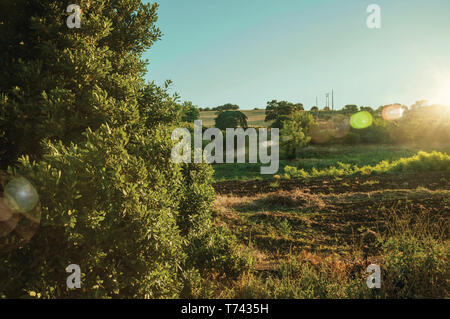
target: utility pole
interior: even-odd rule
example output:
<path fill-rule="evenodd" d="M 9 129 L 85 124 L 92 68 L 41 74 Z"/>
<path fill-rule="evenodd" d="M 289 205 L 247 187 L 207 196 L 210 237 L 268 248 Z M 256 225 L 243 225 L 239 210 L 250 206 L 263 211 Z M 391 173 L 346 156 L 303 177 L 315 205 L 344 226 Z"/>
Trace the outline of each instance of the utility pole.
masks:
<path fill-rule="evenodd" d="M 334 112 L 334 90 L 332 90 L 332 109 Z"/>
<path fill-rule="evenodd" d="M 329 93 L 324 94 L 326 95 L 326 107 L 329 107 Z"/>

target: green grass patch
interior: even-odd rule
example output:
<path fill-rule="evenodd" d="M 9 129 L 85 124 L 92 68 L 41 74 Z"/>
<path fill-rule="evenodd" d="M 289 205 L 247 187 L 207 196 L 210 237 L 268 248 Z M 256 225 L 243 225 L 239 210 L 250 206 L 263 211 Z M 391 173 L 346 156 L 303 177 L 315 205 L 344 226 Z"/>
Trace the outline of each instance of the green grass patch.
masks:
<path fill-rule="evenodd" d="M 299 155 L 300 157 L 294 160 L 280 160 L 278 174 L 282 174 L 286 166 L 294 167 L 298 170 L 302 169 L 310 173 L 314 168 L 320 171 L 332 167 L 337 167 L 340 163 L 354 165 L 361 167 L 368 165 L 374 166 L 383 161 L 393 162 L 402 158 L 412 157 L 420 151 L 430 152 L 435 151 L 450 153 L 450 145 L 431 145 L 427 146 L 417 145 L 365 145 L 353 146 L 337 145 L 335 146 L 310 146 L 303 149 Z M 259 163 L 246 163 L 242 164 L 234 163 L 229 164 L 213 164 L 215 181 L 272 179 L 274 175 L 261 175 L 260 170 L 261 166 L 266 165 Z"/>
<path fill-rule="evenodd" d="M 435 151 L 429 153 L 421 151 L 416 154 L 417 155 L 405 158 L 401 158 L 392 162 L 384 160 L 375 165 L 366 165 L 361 167 L 354 165 L 338 162 L 338 166 L 332 166 L 321 170 L 314 168 L 309 172 L 302 168 L 298 168 L 293 166 L 285 166 L 283 177 L 288 179 L 293 178 L 299 179 L 306 178 L 337 176 L 366 175 L 396 172 L 415 172 L 438 171 L 450 171 L 450 155 Z"/>

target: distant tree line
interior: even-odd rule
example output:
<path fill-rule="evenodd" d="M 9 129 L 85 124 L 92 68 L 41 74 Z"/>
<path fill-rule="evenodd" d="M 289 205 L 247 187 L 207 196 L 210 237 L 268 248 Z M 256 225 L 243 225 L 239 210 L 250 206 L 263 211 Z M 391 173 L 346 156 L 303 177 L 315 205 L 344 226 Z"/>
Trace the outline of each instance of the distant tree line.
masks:
<path fill-rule="evenodd" d="M 226 104 L 215 107 L 210 108 L 210 107 L 201 108 L 201 111 L 217 111 L 219 112 L 224 111 L 239 110 L 239 105 L 228 103 Z"/>
<path fill-rule="evenodd" d="M 302 103 L 285 101 L 272 100 L 267 102 L 265 110 L 265 120 L 270 128 L 279 128 L 281 134 L 286 136 L 286 140 L 282 141 L 287 157 L 292 158 L 299 149 L 309 143 L 336 143 L 353 144 L 410 142 L 423 140 L 426 135 L 430 139 L 430 134 L 420 134 L 424 132 L 428 132 L 434 124 L 430 122 L 419 124 L 420 113 L 424 110 L 429 113 L 433 108 L 429 108 L 427 100 L 421 100 L 408 107 L 399 103 L 384 105 L 374 108 L 370 106 L 359 106 L 355 104 L 347 104 L 339 110 L 330 110 L 329 106 L 321 109 L 314 105 L 309 111 L 305 110 Z M 212 110 L 216 111 L 215 126 L 223 131 L 227 128 L 248 127 L 248 119 L 237 104 L 228 103 L 214 108 L 200 110 Z M 348 120 L 354 114 L 361 111 L 370 113 L 373 121 L 371 126 L 364 129 L 351 128 L 348 124 Z M 320 139 L 311 139 L 311 133 L 321 134 L 335 126 L 341 124 L 348 127 L 348 132 L 328 139 L 324 142 Z M 382 116 L 383 110 L 388 107 L 396 107 L 402 109 L 402 118 L 394 120 L 387 120 Z M 450 137 L 449 128 L 440 122 L 438 129 L 437 140 L 444 140 Z M 189 112 L 191 104 L 184 105 L 186 115 L 182 119 L 193 121 L 194 117 L 188 115 L 196 112 Z"/>

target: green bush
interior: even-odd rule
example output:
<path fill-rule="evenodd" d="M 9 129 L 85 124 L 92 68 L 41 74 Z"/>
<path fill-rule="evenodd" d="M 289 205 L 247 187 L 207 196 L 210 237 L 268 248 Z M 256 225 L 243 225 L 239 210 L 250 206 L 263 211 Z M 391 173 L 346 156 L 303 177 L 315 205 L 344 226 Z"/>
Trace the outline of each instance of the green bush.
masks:
<path fill-rule="evenodd" d="M 187 257 L 184 268 L 188 269 L 193 268 L 200 270 L 202 277 L 212 273 L 217 273 L 228 278 L 233 278 L 249 267 L 237 249 L 238 244 L 236 239 L 227 228 L 219 227 L 212 226 L 212 206 L 215 196 L 215 192 L 211 185 L 213 171 L 211 166 L 206 164 L 187 164 L 182 171 L 184 176 L 183 183 L 180 193 L 180 197 L 178 224 L 182 234 L 187 237 Z"/>
<path fill-rule="evenodd" d="M 387 223 L 387 231 L 382 241 L 383 255 L 384 260 L 382 286 L 385 297 L 392 298 L 448 298 L 449 294 L 450 258 L 449 243 L 447 234 L 449 225 L 448 220 L 435 217 L 430 211 L 425 210 L 418 213 L 406 213 L 400 214 L 392 213 Z"/>
<path fill-rule="evenodd" d="M 293 178 L 310 178 L 315 177 L 338 176 L 363 175 L 377 174 L 397 172 L 415 172 L 420 171 L 424 172 L 429 171 L 450 171 L 450 155 L 435 151 L 429 153 L 421 151 L 415 155 L 408 158 L 402 158 L 392 162 L 386 161 L 382 161 L 376 165 L 372 166 L 368 165 L 360 167 L 350 164 L 338 163 L 337 167 L 333 166 L 320 170 L 313 168 L 310 172 L 288 165 L 284 167 L 284 173 L 283 177 L 288 179 Z"/>
<path fill-rule="evenodd" d="M 5 275 L 1 277 L 0 291 L 8 297 L 23 297 L 30 291 L 39 292 L 44 298 L 65 297 L 176 297 L 181 288 L 178 278 L 179 269 L 185 258 L 181 237 L 177 224 L 177 196 L 179 188 L 177 180 L 181 178 L 181 171 L 155 152 L 151 162 L 147 154 L 137 155 L 132 152 L 137 150 L 136 145 L 128 148 L 131 138 L 120 128 L 101 127 L 98 132 L 86 131 L 86 143 L 66 145 L 47 143 L 48 151 L 41 162 L 31 162 L 24 157 L 15 172 L 30 180 L 36 187 L 40 196 L 42 215 L 41 227 L 30 243 L 22 248 L 2 256 L 0 272 Z M 83 274 L 82 281 L 84 290 L 67 290 L 65 267 L 72 263 L 80 265 Z M 152 134 L 151 138 L 144 139 L 137 137 L 135 143 L 140 143 L 143 149 L 156 150 L 155 146 L 170 148 L 169 140 L 163 135 Z M 163 167 L 168 165 L 172 166 L 170 170 Z"/>
<path fill-rule="evenodd" d="M 214 193 L 211 184 L 212 169 L 207 165 L 182 165 L 171 162 L 171 131 L 178 125 L 176 98 L 167 94 L 168 81 L 165 88 L 143 82 L 146 66 L 140 55 L 161 35 L 155 25 L 157 4 L 143 4 L 140 0 L 92 2 L 83 12 L 83 28 L 69 30 L 65 24 L 66 14 L 64 5 L 57 1 L 7 1 L 1 2 L 0 9 L 12 12 L 0 26 L 0 42 L 5 49 L 0 54 L 2 64 L 0 82 L 0 152 L 4 168 L 31 181 L 38 191 L 42 213 L 40 228 L 29 244 L 7 253 L 0 251 L 0 297 L 15 298 L 38 294 L 45 298 L 132 298 L 167 298 L 180 296 L 187 278 L 195 278 L 198 273 L 214 269 L 232 269 L 236 261 L 232 248 L 234 241 L 212 228 L 211 209 Z M 69 290 L 66 286 L 66 267 L 72 263 L 80 265 L 82 272 L 82 289 Z M 208 252 L 209 263 L 205 263 L 193 250 Z M 218 249 L 208 246 L 213 239 Z"/>
<path fill-rule="evenodd" d="M 291 258 L 281 263 L 276 273 L 263 277 L 252 275 L 243 278 L 243 283 L 231 291 L 232 297 L 239 298 L 265 298 L 288 299 L 343 298 L 368 298 L 373 297 L 373 291 L 367 288 L 365 280 L 366 276 L 362 269 L 355 272 L 339 263 L 326 259 L 316 266 L 305 260 L 298 260 Z"/>
<path fill-rule="evenodd" d="M 360 131 L 360 139 L 361 143 L 370 144 L 386 144 L 391 142 L 390 137 L 388 126 L 386 121 L 379 117 L 374 117 L 373 124 L 369 127 Z"/>
<path fill-rule="evenodd" d="M 188 164 L 183 164 L 182 169 L 183 183 L 181 186 L 179 194 L 179 209 L 178 224 L 182 234 L 187 235 L 193 232 L 200 231 L 202 232 L 210 228 L 211 216 L 212 208 L 215 197 L 215 193 L 211 184 L 213 180 L 213 171 L 211 166 L 203 163 L 201 164 L 192 163 Z"/>
<path fill-rule="evenodd" d="M 411 157 L 407 158 L 402 158 L 392 163 L 390 170 L 395 171 L 446 171 L 444 170 L 450 171 L 450 155 L 443 153 L 435 151 L 428 153 L 422 151 Z"/>
<path fill-rule="evenodd" d="M 408 234 L 389 238 L 384 244 L 384 251 L 385 265 L 383 285 L 383 289 L 388 298 L 441 298 L 446 297 L 450 294 L 448 279 L 450 275 L 450 252 L 448 248 L 448 243 L 444 243 L 432 238 L 425 238 L 421 239 Z"/>
<path fill-rule="evenodd" d="M 243 251 L 239 251 L 239 246 L 236 238 L 226 227 L 215 227 L 209 231 L 190 236 L 190 244 L 187 249 L 188 261 L 194 265 L 199 269 L 202 276 L 214 275 L 218 275 L 223 278 L 230 279 L 236 279 L 240 274 L 251 266 Z"/>
<path fill-rule="evenodd" d="M 307 135 L 308 132 L 315 122 L 313 117 L 310 113 L 301 111 L 296 111 L 288 116 L 287 119 L 283 121 L 282 126 L 280 130 L 281 140 L 281 147 L 286 154 L 288 158 L 292 159 L 295 158 L 297 150 L 301 148 L 306 146 L 310 141 L 311 137 Z"/>

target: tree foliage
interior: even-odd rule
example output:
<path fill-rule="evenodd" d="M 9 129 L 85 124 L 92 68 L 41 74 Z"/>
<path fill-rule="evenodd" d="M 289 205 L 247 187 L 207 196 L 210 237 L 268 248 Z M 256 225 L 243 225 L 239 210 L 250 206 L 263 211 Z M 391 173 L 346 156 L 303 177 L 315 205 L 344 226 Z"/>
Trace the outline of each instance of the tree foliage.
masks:
<path fill-rule="evenodd" d="M 345 112 L 343 113 L 350 114 L 358 112 L 358 106 L 353 104 L 348 104 L 347 106 L 346 104 L 343 110 Z"/>
<path fill-rule="evenodd" d="M 181 121 L 186 122 L 192 122 L 200 118 L 200 112 L 198 107 L 194 105 L 191 101 L 185 101 L 184 103 L 180 105 L 180 109 Z"/>
<path fill-rule="evenodd" d="M 220 128 L 218 129 L 224 130 L 227 128 L 235 128 L 239 127 L 248 128 L 247 117 L 244 113 L 240 111 L 224 111 L 219 113 L 215 120 L 215 127 Z"/>
<path fill-rule="evenodd" d="M 98 297 L 145 298 L 178 297 L 187 286 L 198 285 L 199 273 L 212 266 L 218 271 L 227 271 L 189 254 L 194 250 L 203 251 L 212 239 L 221 242 L 223 249 L 213 251 L 213 260 L 225 260 L 236 258 L 232 236 L 227 236 L 212 227 L 211 214 L 214 192 L 211 186 L 212 168 L 205 164 L 175 164 L 170 159 L 172 146 L 171 131 L 178 125 L 176 97 L 171 97 L 166 90 L 169 82 L 162 88 L 142 80 L 147 68 L 141 54 L 161 35 L 155 25 L 157 4 L 144 4 L 139 0 L 79 0 L 83 12 L 81 29 L 67 29 L 65 6 L 60 1 L 6 0 L 1 3 L 0 41 L 3 49 L 0 53 L 0 125 L 0 151 L 3 169 L 8 166 L 9 173 L 27 177 L 39 191 L 42 216 L 40 228 L 29 244 L 15 250 L 0 253 L 0 297 L 25 297 L 31 290 L 45 297 Z M 66 285 L 66 267 L 72 263 L 80 265 L 82 272 L 82 289 L 69 290 Z"/>
<path fill-rule="evenodd" d="M 366 111 L 372 114 L 375 112 L 373 108 L 369 106 L 364 106 L 360 107 L 361 112 L 362 111 Z"/>
<path fill-rule="evenodd" d="M 308 132 L 314 123 L 314 118 L 310 113 L 302 111 L 297 111 L 289 116 L 282 124 L 282 128 L 280 132 L 281 138 L 281 145 L 287 154 L 288 158 L 295 158 L 296 152 L 301 148 L 307 145 L 312 138 L 308 136 Z"/>
<path fill-rule="evenodd" d="M 142 4 L 140 0 L 124 1 L 82 1 L 78 4 L 84 9 L 81 28 L 69 29 L 66 24 L 67 13 L 63 2 L 55 1 L 16 1 L 8 0 L 1 3 L 2 22 L 0 28 L 2 53 L 0 51 L 0 91 L 3 95 L 1 101 L 0 126 L 3 133 L 0 146 L 3 168 L 12 163 L 21 155 L 28 154 L 34 159 L 39 159 L 42 152 L 39 142 L 45 138 L 62 141 L 66 144 L 80 139 L 82 133 L 88 126 L 95 130 L 103 123 L 108 123 L 113 126 L 122 124 L 133 125 L 139 120 L 138 101 L 142 93 L 143 76 L 146 71 L 145 62 L 140 59 L 140 55 L 155 41 L 160 37 L 160 32 L 155 25 L 157 4 Z"/>
<path fill-rule="evenodd" d="M 287 101 L 281 101 L 273 100 L 268 102 L 266 108 L 265 117 L 265 121 L 276 121 L 270 126 L 273 128 L 281 128 L 281 123 L 288 118 L 288 116 L 294 113 L 294 112 L 304 110 L 303 104 L 299 103 L 295 104 Z"/>
<path fill-rule="evenodd" d="M 218 115 L 221 112 L 228 111 L 239 110 L 240 107 L 237 105 L 229 103 L 223 105 L 215 107 L 214 109 Z"/>

